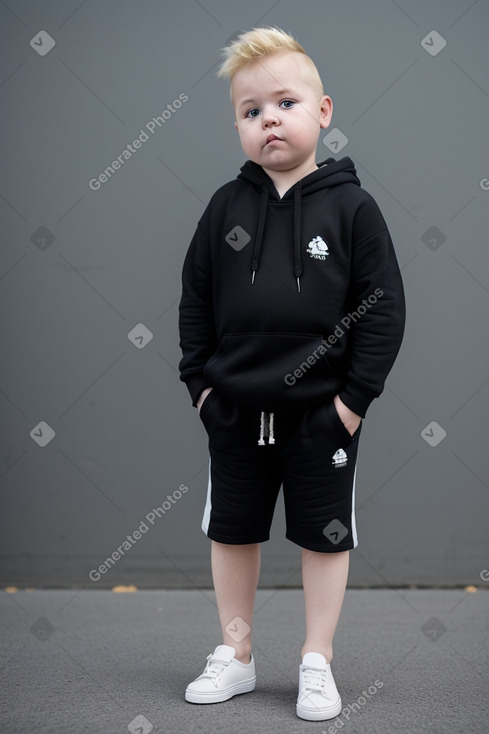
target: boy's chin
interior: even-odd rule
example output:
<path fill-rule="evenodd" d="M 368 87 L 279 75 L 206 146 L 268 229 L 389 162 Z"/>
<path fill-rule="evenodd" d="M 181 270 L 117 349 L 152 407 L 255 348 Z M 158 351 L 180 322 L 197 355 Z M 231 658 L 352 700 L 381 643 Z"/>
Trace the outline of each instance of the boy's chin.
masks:
<path fill-rule="evenodd" d="M 270 171 L 279 172 L 285 172 L 293 170 L 301 167 L 307 162 L 308 158 L 300 158 L 291 160 L 291 159 L 279 161 L 259 161 L 258 163 L 265 169 Z"/>
<path fill-rule="evenodd" d="M 298 153 L 297 155 L 285 154 L 285 150 L 280 156 L 275 154 L 271 155 L 248 156 L 250 160 L 269 171 L 284 172 L 299 168 L 312 159 L 316 160 L 316 148 L 312 151 L 308 151 L 302 154 Z"/>

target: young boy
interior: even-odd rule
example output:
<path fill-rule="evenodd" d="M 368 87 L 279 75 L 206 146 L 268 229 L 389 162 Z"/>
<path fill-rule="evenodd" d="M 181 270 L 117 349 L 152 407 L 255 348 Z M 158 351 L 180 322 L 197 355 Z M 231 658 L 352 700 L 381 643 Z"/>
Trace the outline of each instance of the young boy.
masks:
<path fill-rule="evenodd" d="M 208 490 L 202 528 L 211 541 L 211 564 L 223 640 L 208 657 L 204 672 L 184 691 L 187 702 L 214 704 L 254 689 L 256 680 L 250 633 L 260 567 L 260 543 L 267 541 L 279 488 L 283 486 L 288 539 L 302 548 L 302 573 L 306 610 L 306 638 L 302 648 L 296 714 L 306 720 L 325 720 L 339 715 L 342 704 L 331 670 L 332 644 L 346 588 L 350 550 L 357 546 L 355 519 L 355 475 L 359 436 L 368 406 L 381 393 L 402 341 L 405 316 L 403 287 L 390 235 L 376 202 L 361 186 L 350 157 L 314 162 L 320 129 L 329 127 L 333 109 L 314 64 L 294 38 L 279 29 L 259 28 L 240 35 L 227 49 L 219 75 L 231 78 L 231 98 L 241 145 L 248 159 L 237 178 L 220 188 L 213 196 L 198 225 L 185 259 L 179 324 L 181 353 L 180 372 L 208 433 L 210 458 Z"/>

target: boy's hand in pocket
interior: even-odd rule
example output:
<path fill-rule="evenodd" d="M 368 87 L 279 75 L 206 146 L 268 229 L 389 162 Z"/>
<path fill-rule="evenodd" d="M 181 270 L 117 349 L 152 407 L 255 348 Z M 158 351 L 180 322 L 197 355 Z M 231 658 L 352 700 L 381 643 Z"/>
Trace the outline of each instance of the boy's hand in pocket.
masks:
<path fill-rule="evenodd" d="M 205 388 L 202 392 L 199 398 L 196 406 L 199 414 L 200 414 L 200 410 L 203 403 L 207 396 L 211 391 L 214 388 L 210 387 L 209 388 Z"/>
<path fill-rule="evenodd" d="M 363 419 L 347 407 L 337 394 L 334 398 L 334 404 L 337 412 L 341 420 L 350 434 L 353 435 Z"/>

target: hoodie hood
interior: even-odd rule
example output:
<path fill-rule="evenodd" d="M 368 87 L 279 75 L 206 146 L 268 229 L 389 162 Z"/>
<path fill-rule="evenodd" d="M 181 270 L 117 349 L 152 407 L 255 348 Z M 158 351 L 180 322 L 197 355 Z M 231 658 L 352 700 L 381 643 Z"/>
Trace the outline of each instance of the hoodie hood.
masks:
<path fill-rule="evenodd" d="M 322 189 L 345 183 L 353 183 L 360 186 L 360 181 L 356 174 L 356 169 L 351 157 L 345 157 L 337 161 L 331 157 L 318 163 L 318 169 L 297 182 L 286 192 L 282 198 L 284 200 L 292 198 L 294 190 L 300 186 L 304 195 L 310 194 Z M 268 190 L 272 198 L 281 199 L 272 180 L 260 165 L 248 160 L 241 168 L 237 178 L 246 180 L 260 188 L 264 185 Z"/>
<path fill-rule="evenodd" d="M 337 161 L 331 157 L 317 164 L 319 168 L 298 181 L 288 189 L 284 196 L 280 197 L 272 180 L 261 166 L 249 160 L 243 165 L 237 178 L 250 182 L 261 198 L 260 208 L 255 239 L 251 259 L 251 283 L 255 283 L 255 277 L 260 265 L 260 256 L 269 202 L 270 199 L 283 202 L 292 201 L 294 208 L 293 231 L 294 275 L 296 279 L 298 292 L 300 292 L 300 280 L 303 270 L 301 251 L 301 235 L 302 199 L 323 189 L 330 188 L 347 183 L 361 186 L 352 158 L 345 157 Z"/>

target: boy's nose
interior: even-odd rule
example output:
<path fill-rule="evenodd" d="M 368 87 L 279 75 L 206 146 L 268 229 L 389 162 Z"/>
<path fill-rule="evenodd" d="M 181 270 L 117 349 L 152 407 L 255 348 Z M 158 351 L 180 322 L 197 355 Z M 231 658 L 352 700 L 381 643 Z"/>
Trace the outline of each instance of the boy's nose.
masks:
<path fill-rule="evenodd" d="M 280 122 L 276 109 L 272 105 L 268 105 L 263 109 L 262 118 L 262 122 L 264 129 L 274 125 L 278 125 Z"/>
<path fill-rule="evenodd" d="M 266 128 L 277 125 L 279 124 L 279 120 L 277 115 L 273 113 L 268 113 L 270 114 L 264 114 L 263 117 L 263 127 Z"/>

